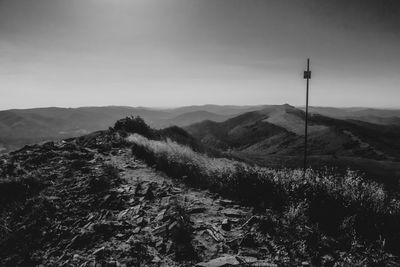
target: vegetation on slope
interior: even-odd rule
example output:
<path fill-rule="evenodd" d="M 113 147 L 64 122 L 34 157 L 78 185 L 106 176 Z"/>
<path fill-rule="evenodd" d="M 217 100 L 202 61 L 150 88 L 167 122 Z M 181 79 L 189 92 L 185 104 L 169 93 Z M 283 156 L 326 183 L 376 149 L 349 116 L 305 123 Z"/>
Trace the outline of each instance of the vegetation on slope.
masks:
<path fill-rule="evenodd" d="M 366 242 L 370 244 L 378 244 L 383 249 L 399 254 L 400 235 L 396 229 L 400 222 L 400 201 L 385 191 L 382 185 L 364 179 L 357 172 L 348 171 L 343 177 L 327 171 L 319 172 L 309 169 L 304 178 L 300 170 L 275 170 L 247 165 L 247 164 L 221 158 L 212 158 L 171 140 L 155 140 L 136 134 L 132 134 L 127 139 L 132 145 L 132 153 L 143 159 L 148 163 L 163 171 L 172 177 L 180 179 L 193 186 L 205 188 L 256 207 L 262 210 L 266 208 L 272 208 L 277 211 L 283 211 L 291 207 L 302 207 L 301 211 L 317 228 L 334 237 L 344 246 L 351 246 L 356 242 Z"/>
<path fill-rule="evenodd" d="M 304 112 L 288 105 L 266 108 L 261 110 L 245 113 L 222 122 L 205 121 L 193 124 L 184 128 L 202 144 L 220 149 L 226 153 L 252 163 L 268 167 L 283 168 L 287 167 L 298 168 L 303 166 L 304 128 Z M 354 120 L 337 119 L 311 113 L 309 120 L 308 150 L 313 157 L 307 163 L 314 169 L 334 168 L 343 173 L 348 168 L 355 168 L 365 173 L 367 178 L 383 183 L 387 189 L 396 191 L 400 189 L 398 182 L 400 173 L 400 145 L 399 125 L 380 125 Z"/>

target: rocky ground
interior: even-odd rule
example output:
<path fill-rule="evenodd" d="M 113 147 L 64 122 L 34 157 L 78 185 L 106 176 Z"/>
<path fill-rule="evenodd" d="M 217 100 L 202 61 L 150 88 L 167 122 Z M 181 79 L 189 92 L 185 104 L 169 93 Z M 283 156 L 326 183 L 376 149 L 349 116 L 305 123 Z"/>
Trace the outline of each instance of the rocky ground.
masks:
<path fill-rule="evenodd" d="M 305 241 L 297 235 L 307 235 L 307 229 L 298 230 L 296 235 L 291 234 L 289 227 L 297 228 L 296 224 L 290 225 L 268 210 L 259 212 L 207 191 L 193 189 L 162 174 L 133 156 L 129 148 L 118 138 L 106 132 L 102 132 L 80 138 L 29 146 L 0 158 L 0 266 L 204 266 L 333 266 L 340 261 L 339 266 L 346 265 L 347 259 L 352 262 L 359 257 L 361 267 L 363 256 L 341 251 L 333 251 L 335 241 L 327 238 L 323 248 L 318 248 L 315 253 L 320 253 L 317 263 L 308 252 L 303 251 L 304 242 L 312 242 L 310 237 Z M 395 258 L 384 261 L 389 265 L 396 266 Z"/>

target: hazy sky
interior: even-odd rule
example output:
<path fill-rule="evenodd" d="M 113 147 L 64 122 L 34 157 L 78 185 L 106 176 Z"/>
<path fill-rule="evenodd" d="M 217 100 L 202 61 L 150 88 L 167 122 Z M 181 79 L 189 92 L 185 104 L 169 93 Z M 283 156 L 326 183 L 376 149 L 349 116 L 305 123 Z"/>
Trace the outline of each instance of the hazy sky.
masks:
<path fill-rule="evenodd" d="M 71 107 L 93 105 L 170 106 L 213 103 L 218 104 L 281 104 L 304 105 L 305 83 L 301 76 L 307 57 L 311 57 L 312 79 L 310 85 L 310 104 L 321 106 L 343 106 L 400 107 L 400 4 L 398 0 L 358 0 L 291 0 L 70 0 L 0 0 L 0 109 L 51 106 Z"/>

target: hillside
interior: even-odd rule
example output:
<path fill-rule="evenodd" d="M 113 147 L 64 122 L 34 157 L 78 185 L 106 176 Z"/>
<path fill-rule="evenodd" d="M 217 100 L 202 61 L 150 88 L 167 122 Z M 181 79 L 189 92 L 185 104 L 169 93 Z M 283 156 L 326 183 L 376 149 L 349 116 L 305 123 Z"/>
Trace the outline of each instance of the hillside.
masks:
<path fill-rule="evenodd" d="M 245 106 L 231 105 L 212 105 L 208 104 L 210 105 L 187 106 L 170 109 L 174 112 L 181 114 L 198 111 L 206 111 L 217 114 L 227 116 L 236 115 L 261 109 L 268 106 L 266 105 Z"/>
<path fill-rule="evenodd" d="M 251 209 L 233 203 L 216 195 L 191 189 L 174 182 L 131 156 L 129 150 L 116 146 L 108 152 L 100 152 L 85 141 L 81 143 L 78 139 L 66 142 L 48 143 L 42 146 L 29 146 L 12 155 L 16 162 L 19 182 L 10 182 L 0 181 L 2 207 L 0 216 L 6 223 L 0 231 L 0 264 L 6 266 L 35 266 L 40 264 L 51 266 L 63 264 L 71 266 L 89 265 L 94 262 L 105 265 L 125 264 L 125 266 L 159 266 L 163 264 L 167 266 L 186 266 L 224 256 L 216 247 L 222 240 L 215 241 L 214 233 L 225 240 L 244 235 L 246 228 L 240 227 L 252 214 Z M 229 231 L 217 229 L 226 217 L 223 212 L 239 215 Z M 273 262 L 244 255 L 237 257 L 234 252 L 229 261 Z M 33 167 L 37 168 L 36 172 L 47 177 L 29 180 L 28 173 Z M 11 217 L 5 217 L 10 211 L 10 207 L 17 207 L 19 214 L 12 213 Z M 102 145 L 108 145 L 104 135 L 99 135 L 95 138 L 103 141 Z M 24 220 L 30 220 L 28 225 L 17 219 L 22 215 Z M 36 157 L 41 157 L 42 162 L 33 162 Z M 16 197 L 4 190 L 12 190 Z M 210 234 L 204 234 L 204 230 L 209 228 Z M 29 185 L 29 195 L 24 191 Z M 258 249 L 259 257 L 264 254 Z M 80 159 L 73 159 L 79 155 Z M 62 162 L 62 166 L 55 163 Z"/>
<path fill-rule="evenodd" d="M 140 116 L 145 119 L 148 124 L 156 128 L 162 128 L 175 125 L 180 126 L 184 126 L 205 120 L 222 121 L 246 111 L 258 109 L 260 106 L 227 106 L 206 105 L 202 106 L 191 106 L 178 108 L 162 109 L 139 107 L 110 106 L 102 107 L 60 108 L 55 107 L 27 109 L 18 109 L 0 111 L 0 153 L 11 151 L 26 145 L 44 141 L 57 140 L 64 138 L 73 137 L 99 130 L 104 130 L 113 125 L 116 120 L 128 116 Z"/>
<path fill-rule="evenodd" d="M 112 129 L 62 141 L 28 146 L 0 157 L 0 218 L 2 222 L 0 229 L 0 264 L 6 266 L 93 266 L 254 266 L 330 266 L 334 264 L 356 266 L 374 265 L 395 266 L 399 264 L 398 235 L 396 231 L 399 220 L 398 200 L 384 190 L 381 185 L 369 182 L 351 172 L 342 177 L 327 173 L 308 172 L 305 181 L 299 171 L 284 171 L 256 168 L 224 158 L 212 158 L 195 151 L 191 147 L 166 139 L 164 132 L 149 128 L 140 120 L 124 119 Z M 175 129 L 175 139 L 188 140 L 184 132 Z"/>
<path fill-rule="evenodd" d="M 280 167 L 301 167 L 304 144 L 304 122 L 305 116 L 303 111 L 288 105 L 281 106 L 272 106 L 256 111 L 245 113 L 222 122 L 205 121 L 185 127 L 187 131 L 205 145 L 216 147 L 249 162 L 255 162 L 262 165 Z M 381 125 L 355 120 L 337 119 L 312 113 L 309 118 L 309 154 L 311 159 L 308 163 L 314 167 L 339 166 L 344 170 L 349 167 L 363 170 L 375 177 L 389 178 L 393 183 L 400 178 L 400 171 L 398 162 L 400 161 L 400 126 L 394 125 Z M 370 168 L 371 161 L 373 166 L 379 166 L 382 168 Z"/>
<path fill-rule="evenodd" d="M 362 121 L 376 124 L 389 125 L 400 125 L 400 109 L 384 109 L 362 108 L 344 108 L 322 107 L 310 107 L 309 112 L 314 113 L 334 118 L 343 119 L 350 119 Z M 304 110 L 304 108 L 301 109 Z"/>
<path fill-rule="evenodd" d="M 294 107 L 287 105 L 281 106 L 272 106 L 264 109 L 243 114 L 222 122 L 203 122 L 184 127 L 187 131 L 204 143 L 212 145 L 218 145 L 222 148 L 229 148 L 241 151 L 249 151 L 285 155 L 289 154 L 294 155 L 301 154 L 301 144 L 304 134 L 304 112 Z M 386 126 L 358 121 L 336 119 L 316 114 L 312 114 L 309 119 L 310 151 L 317 155 L 356 156 L 377 159 L 400 159 L 398 144 L 400 140 L 400 126 Z"/>
<path fill-rule="evenodd" d="M 193 124 L 193 122 L 200 122 L 206 120 L 214 121 L 216 122 L 220 122 L 225 120 L 232 116 L 233 115 L 222 115 L 210 112 L 208 111 L 201 110 L 197 111 L 193 111 L 184 113 L 177 116 L 168 120 L 165 124 L 169 124 L 169 127 L 173 125 L 182 127 L 183 126 L 187 126 L 191 124 Z"/>
<path fill-rule="evenodd" d="M 156 109 L 126 107 L 111 106 L 107 107 L 94 107 L 70 108 L 44 108 L 0 111 L 0 153 L 14 150 L 27 144 L 78 136 L 95 131 L 104 130 L 113 125 L 116 120 L 131 115 L 140 116 L 146 120 L 152 127 L 159 128 L 175 125 L 181 126 L 205 120 L 210 120 L 221 121 L 228 118 L 230 115 L 222 115 L 200 110 L 196 111 L 192 111 L 188 109 L 187 113 L 179 109 L 166 109 L 162 110 Z"/>
<path fill-rule="evenodd" d="M 44 108 L 20 110 L 14 110 L 0 111 L 0 147 L 8 151 L 12 150 L 27 144 L 50 140 L 57 140 L 69 137 L 77 136 L 99 130 L 107 129 L 110 126 L 118 119 L 132 114 L 136 114 L 144 116 L 151 122 L 161 119 L 167 115 L 166 113 L 144 109 L 138 109 L 127 107 L 87 107 L 85 108 L 70 109 L 64 108 Z"/>

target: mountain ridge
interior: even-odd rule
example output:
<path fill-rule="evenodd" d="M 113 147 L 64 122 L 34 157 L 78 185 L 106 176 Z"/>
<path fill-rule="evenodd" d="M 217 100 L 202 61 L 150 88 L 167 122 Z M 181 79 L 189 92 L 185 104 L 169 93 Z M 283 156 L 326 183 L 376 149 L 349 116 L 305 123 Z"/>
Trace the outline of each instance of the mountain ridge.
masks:
<path fill-rule="evenodd" d="M 173 125 L 184 126 L 205 120 L 222 121 L 244 113 L 249 112 L 282 106 L 282 105 L 237 106 L 233 105 L 200 105 L 184 107 L 162 109 L 142 107 L 116 106 L 94 107 L 64 108 L 59 107 L 20 109 L 12 109 L 0 111 L 0 153 L 10 151 L 18 148 L 26 144 L 34 143 L 49 140 L 58 140 L 108 128 L 117 120 L 130 115 L 143 117 L 152 127 L 161 128 Z M 367 118 L 360 113 L 360 109 L 356 109 L 358 115 L 349 119 L 374 123 L 378 123 L 381 125 L 400 125 L 400 117 L 394 117 L 391 115 L 396 115 L 397 110 L 378 110 L 380 115 L 389 117 L 376 117 L 369 108 L 367 111 Z M 291 115 L 288 117 L 297 120 L 297 127 L 292 122 L 293 131 L 300 135 L 303 132 L 300 119 Z M 330 112 L 330 117 L 344 119 L 341 114 L 337 114 Z M 276 120 L 282 122 L 286 122 L 281 117 L 277 116 L 274 123 L 279 124 Z M 309 128 L 311 132 L 314 130 L 312 123 Z M 293 106 L 287 105 L 283 105 L 287 108 L 294 108 Z M 313 107 L 310 106 L 311 114 L 313 114 Z"/>
<path fill-rule="evenodd" d="M 245 161 L 256 163 L 265 166 L 273 166 L 282 168 L 289 167 L 301 167 L 303 162 L 304 140 L 304 123 L 305 115 L 303 110 L 290 106 L 272 106 L 261 110 L 245 113 L 222 122 L 203 121 L 183 128 L 203 144 L 218 148 Z M 308 154 L 314 159 L 307 162 L 316 168 L 327 166 L 335 166 L 339 165 L 345 168 L 355 165 L 360 169 L 369 173 L 373 176 L 389 177 L 393 181 L 400 177 L 400 171 L 398 162 L 400 162 L 400 126 L 394 125 L 380 125 L 369 122 L 355 120 L 334 118 L 312 113 L 309 116 Z M 382 166 L 376 170 L 372 170 L 369 166 L 368 160 L 373 160 L 375 166 Z"/>

